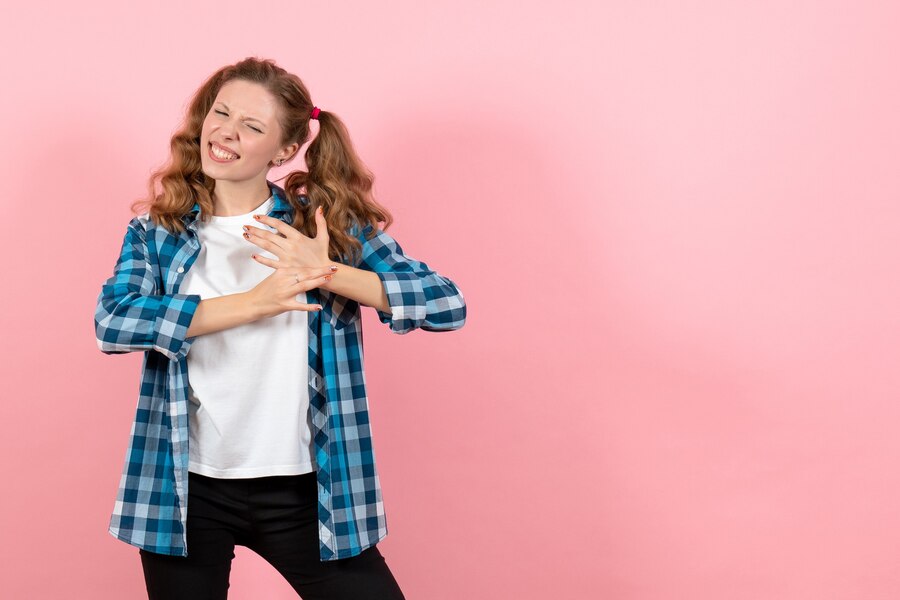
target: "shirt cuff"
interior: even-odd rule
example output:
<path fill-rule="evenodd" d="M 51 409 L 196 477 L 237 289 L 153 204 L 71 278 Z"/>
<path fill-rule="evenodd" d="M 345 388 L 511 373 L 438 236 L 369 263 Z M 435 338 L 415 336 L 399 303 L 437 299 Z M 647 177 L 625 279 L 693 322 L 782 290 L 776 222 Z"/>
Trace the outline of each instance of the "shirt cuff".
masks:
<path fill-rule="evenodd" d="M 426 297 L 421 276 L 412 272 L 382 271 L 376 271 L 385 291 L 391 310 L 387 312 L 376 309 L 379 318 L 382 323 L 388 323 L 392 331 L 399 334 L 404 334 L 417 328 L 425 321 L 427 314 Z"/>
<path fill-rule="evenodd" d="M 155 325 L 156 336 L 154 342 L 155 349 L 174 361 L 186 355 L 196 336 L 187 339 L 187 331 L 202 297 L 198 294 L 167 294 L 162 297 L 156 314 Z"/>

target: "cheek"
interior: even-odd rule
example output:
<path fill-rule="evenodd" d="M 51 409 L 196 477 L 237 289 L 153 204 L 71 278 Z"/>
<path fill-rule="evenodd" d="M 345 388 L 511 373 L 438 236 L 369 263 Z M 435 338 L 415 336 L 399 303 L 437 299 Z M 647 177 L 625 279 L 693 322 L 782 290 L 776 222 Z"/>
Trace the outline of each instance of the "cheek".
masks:
<path fill-rule="evenodd" d="M 264 163 L 268 161 L 274 153 L 274 151 L 270 150 L 266 144 L 255 143 L 256 144 L 245 141 L 242 145 L 244 152 L 244 157 L 255 163 Z"/>

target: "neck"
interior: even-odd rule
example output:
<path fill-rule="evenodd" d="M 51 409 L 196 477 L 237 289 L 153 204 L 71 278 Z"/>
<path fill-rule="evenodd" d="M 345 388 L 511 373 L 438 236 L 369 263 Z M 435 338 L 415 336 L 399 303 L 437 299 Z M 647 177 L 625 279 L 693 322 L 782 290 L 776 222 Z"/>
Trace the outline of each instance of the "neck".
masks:
<path fill-rule="evenodd" d="M 256 179 L 240 181 L 216 180 L 216 184 L 212 195 L 214 204 L 213 216 L 229 216 L 249 213 L 266 201 L 272 194 L 264 176 Z"/>

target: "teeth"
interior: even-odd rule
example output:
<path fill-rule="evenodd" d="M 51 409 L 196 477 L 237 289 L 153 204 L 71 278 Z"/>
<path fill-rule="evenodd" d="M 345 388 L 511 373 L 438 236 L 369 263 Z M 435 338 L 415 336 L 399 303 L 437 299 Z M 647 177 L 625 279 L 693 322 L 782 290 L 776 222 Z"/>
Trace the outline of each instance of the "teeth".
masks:
<path fill-rule="evenodd" d="M 212 153 L 218 158 L 225 160 L 230 159 L 235 159 L 239 157 L 234 154 L 226 153 L 228 152 L 223 151 L 216 146 L 212 144 L 211 149 Z"/>

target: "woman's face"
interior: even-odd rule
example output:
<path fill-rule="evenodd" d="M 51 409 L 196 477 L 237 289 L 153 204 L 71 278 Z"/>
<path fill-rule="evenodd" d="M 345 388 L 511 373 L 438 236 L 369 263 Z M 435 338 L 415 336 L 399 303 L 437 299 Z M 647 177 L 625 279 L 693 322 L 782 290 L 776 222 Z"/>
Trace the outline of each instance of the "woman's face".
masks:
<path fill-rule="evenodd" d="M 216 180 L 242 181 L 255 178 L 270 168 L 269 162 L 282 158 L 287 159 L 295 150 L 292 145 L 282 149 L 279 144 L 281 129 L 277 119 L 277 107 L 275 98 L 263 87 L 255 83 L 242 80 L 231 80 L 221 87 L 213 104 L 203 123 L 200 137 L 202 170 L 204 174 Z M 219 155 L 213 153 L 214 148 L 218 149 Z"/>

